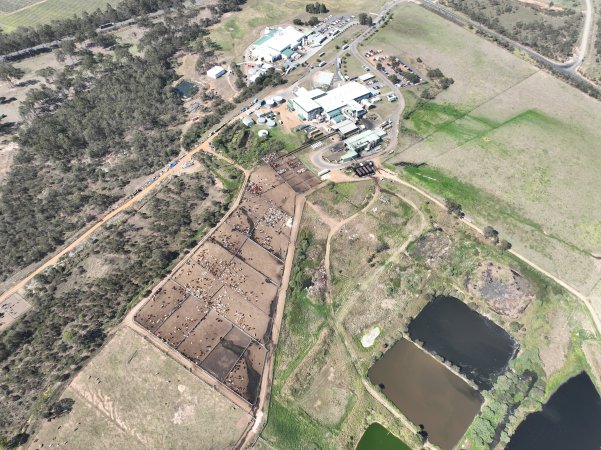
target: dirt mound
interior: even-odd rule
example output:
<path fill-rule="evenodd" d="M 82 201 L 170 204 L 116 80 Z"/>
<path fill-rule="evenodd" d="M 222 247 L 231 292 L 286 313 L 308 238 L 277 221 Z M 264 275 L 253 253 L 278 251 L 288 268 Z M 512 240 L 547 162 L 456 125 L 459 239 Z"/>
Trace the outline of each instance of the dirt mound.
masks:
<path fill-rule="evenodd" d="M 434 231 L 429 231 L 419 237 L 410 248 L 410 252 L 412 256 L 418 259 L 423 260 L 430 265 L 434 267 L 438 267 L 446 261 L 450 253 L 452 242 L 448 235 L 439 230 L 432 230 Z"/>
<path fill-rule="evenodd" d="M 522 314 L 533 298 L 532 289 L 528 282 L 522 275 L 506 266 L 502 266 L 493 262 L 487 262 L 478 264 L 478 269 L 470 276 L 466 279 L 466 286 L 471 293 L 481 296 L 485 300 L 492 310 L 500 314 L 512 318 L 516 318 Z"/>

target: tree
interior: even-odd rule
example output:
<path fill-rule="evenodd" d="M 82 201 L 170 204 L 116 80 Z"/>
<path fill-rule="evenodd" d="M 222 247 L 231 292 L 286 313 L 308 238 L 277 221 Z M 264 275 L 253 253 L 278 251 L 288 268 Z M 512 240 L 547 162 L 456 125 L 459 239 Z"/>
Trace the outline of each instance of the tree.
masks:
<path fill-rule="evenodd" d="M 359 16 L 358 15 L 360 25 L 372 26 L 373 24 L 373 20 L 371 16 L 366 13 L 362 12 L 364 13 L 360 13 Z"/>
<path fill-rule="evenodd" d="M 302 26 L 304 23 L 301 19 L 297 18 L 296 18 L 293 20 L 293 24 L 298 26 Z"/>
<path fill-rule="evenodd" d="M 380 71 L 383 69 L 383 66 L 381 62 L 378 62 L 376 65 L 376 69 Z"/>
<path fill-rule="evenodd" d="M 8 82 L 14 87 L 14 81 L 20 79 L 24 76 L 25 72 L 21 69 L 7 63 L 2 63 L 4 64 L 0 64 L 0 80 Z"/>
<path fill-rule="evenodd" d="M 500 241 L 499 246 L 501 250 L 506 251 L 510 250 L 512 248 L 512 244 L 506 240 L 504 239 Z"/>
<path fill-rule="evenodd" d="M 393 73 L 388 77 L 390 81 L 394 84 L 396 84 L 400 81 L 397 75 Z"/>
<path fill-rule="evenodd" d="M 442 72 L 439 68 L 434 68 L 436 69 L 429 69 L 427 72 L 428 77 L 433 78 L 440 78 L 444 77 L 444 76 Z"/>
<path fill-rule="evenodd" d="M 49 66 L 38 70 L 37 72 L 36 70 L 36 75 L 37 75 L 44 78 L 46 82 L 47 83 L 51 83 L 50 82 L 56 75 L 56 70 L 53 68 Z"/>
<path fill-rule="evenodd" d="M 445 204 L 448 213 L 456 216 L 461 218 L 465 215 L 464 214 L 462 210 L 462 206 L 457 202 L 449 198 L 445 198 Z"/>
<path fill-rule="evenodd" d="M 497 230 L 490 226 L 486 226 L 483 231 L 486 238 L 496 243 L 500 240 L 498 236 L 499 234 Z"/>
<path fill-rule="evenodd" d="M 319 19 L 316 16 L 312 16 L 308 21 L 308 25 L 312 26 L 312 27 L 317 25 L 319 23 Z"/>

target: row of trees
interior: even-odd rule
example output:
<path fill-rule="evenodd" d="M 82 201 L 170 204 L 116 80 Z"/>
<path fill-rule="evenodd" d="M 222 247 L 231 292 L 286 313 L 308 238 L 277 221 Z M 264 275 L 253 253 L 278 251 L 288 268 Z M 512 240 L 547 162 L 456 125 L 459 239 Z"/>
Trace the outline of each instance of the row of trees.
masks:
<path fill-rule="evenodd" d="M 316 14 L 322 14 L 327 13 L 330 11 L 329 10 L 324 3 L 314 2 L 316 3 L 311 3 L 306 5 L 306 11 L 307 13 Z"/>
<path fill-rule="evenodd" d="M 51 21 L 47 24 L 43 24 L 36 27 L 20 27 L 12 33 L 5 33 L 0 30 L 0 53 L 5 54 L 61 39 L 68 37 L 75 37 L 79 40 L 95 36 L 97 27 L 103 24 L 121 22 L 131 18 L 145 15 L 156 11 L 168 9 L 181 4 L 181 0 L 124 0 L 119 2 L 116 8 L 108 4 L 104 10 L 98 9 L 91 13 L 84 12 L 79 16 L 75 16 L 71 18 Z"/>

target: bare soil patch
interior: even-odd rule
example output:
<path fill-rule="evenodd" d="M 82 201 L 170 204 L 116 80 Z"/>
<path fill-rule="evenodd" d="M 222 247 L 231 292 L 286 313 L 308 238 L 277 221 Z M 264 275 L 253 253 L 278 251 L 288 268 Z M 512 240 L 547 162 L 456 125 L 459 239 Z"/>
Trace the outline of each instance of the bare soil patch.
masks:
<path fill-rule="evenodd" d="M 412 244 L 409 250 L 411 255 L 417 259 L 425 262 L 429 265 L 436 268 L 444 264 L 449 259 L 452 242 L 448 235 L 441 231 L 434 230 L 423 234 Z"/>
<path fill-rule="evenodd" d="M 165 284 L 153 294 L 143 309 L 138 312 L 135 319 L 139 323 L 145 328 L 152 332 L 156 331 L 186 299 L 188 295 L 185 288 L 171 280 L 167 280 Z"/>
<path fill-rule="evenodd" d="M 272 320 L 291 235 L 296 193 L 268 166 L 260 166 L 251 176 L 238 207 L 223 224 L 186 259 L 159 290 L 142 307 L 135 318 L 138 323 L 164 341 L 247 402 L 253 404 L 257 399 L 268 343 L 271 337 Z"/>
<path fill-rule="evenodd" d="M 484 263 L 478 263 L 478 268 L 466 281 L 466 286 L 472 294 L 478 295 L 484 299 L 491 309 L 500 314 L 512 318 L 516 318 L 520 316 L 530 303 L 534 296 L 527 280 L 518 272 L 507 267 L 494 262 L 486 262 Z"/>

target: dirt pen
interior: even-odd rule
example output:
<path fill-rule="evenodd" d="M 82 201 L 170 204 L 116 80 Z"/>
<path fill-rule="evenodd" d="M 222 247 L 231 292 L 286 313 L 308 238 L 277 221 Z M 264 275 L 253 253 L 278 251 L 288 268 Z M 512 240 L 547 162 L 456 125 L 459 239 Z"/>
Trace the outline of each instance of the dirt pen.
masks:
<path fill-rule="evenodd" d="M 266 357 L 272 349 L 270 345 L 274 314 L 290 240 L 297 193 L 305 192 L 320 181 L 316 177 L 299 166 L 300 162 L 294 157 L 288 157 L 277 164 L 260 166 L 250 176 L 238 208 L 198 247 L 188 256 L 135 314 L 134 321 L 161 340 L 218 382 L 217 386 L 226 387 L 251 407 L 257 404 Z M 294 172 L 294 177 L 280 176 Z"/>

